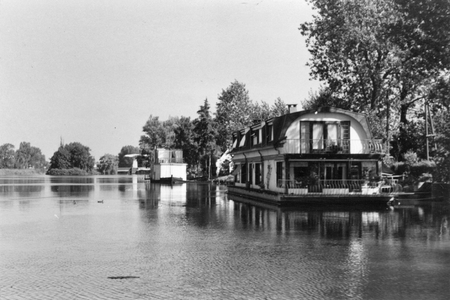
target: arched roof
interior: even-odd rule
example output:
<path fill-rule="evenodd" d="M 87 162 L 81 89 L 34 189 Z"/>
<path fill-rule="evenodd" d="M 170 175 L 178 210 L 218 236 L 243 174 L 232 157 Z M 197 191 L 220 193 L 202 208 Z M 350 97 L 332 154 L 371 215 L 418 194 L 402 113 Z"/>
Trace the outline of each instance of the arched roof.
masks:
<path fill-rule="evenodd" d="M 288 114 L 278 117 L 274 119 L 274 139 L 275 143 L 279 142 L 285 139 L 287 130 L 293 122 L 303 115 L 310 114 L 319 113 L 338 113 L 350 116 L 354 119 L 359 122 L 367 134 L 367 136 L 370 140 L 372 137 L 370 127 L 365 114 L 350 111 L 332 107 L 322 107 L 316 110 L 308 110 L 300 111 Z"/>

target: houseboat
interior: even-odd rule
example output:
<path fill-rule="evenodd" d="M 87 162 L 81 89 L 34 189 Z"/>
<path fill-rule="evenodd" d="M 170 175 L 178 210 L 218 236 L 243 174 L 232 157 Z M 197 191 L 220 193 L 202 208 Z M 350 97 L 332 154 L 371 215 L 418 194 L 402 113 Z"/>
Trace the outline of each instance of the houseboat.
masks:
<path fill-rule="evenodd" d="M 159 148 L 154 150 L 154 159 L 151 165 L 150 181 L 155 182 L 168 183 L 172 184 L 178 182 L 186 181 L 187 178 L 186 173 L 187 168 L 187 164 L 183 162 L 183 154 L 182 150 L 177 150 L 169 149 Z"/>
<path fill-rule="evenodd" d="M 382 160 L 386 152 L 385 146 L 381 140 L 374 139 L 365 114 L 329 107 L 316 110 L 295 111 L 295 106 L 288 114 L 263 121 L 254 122 L 252 126 L 244 128 L 233 134 L 232 156 L 235 167 L 232 173 L 234 177 L 234 184 L 227 189 L 231 199 L 235 196 L 241 198 L 278 205 L 313 204 L 386 204 L 394 192 L 395 186 L 382 181 Z"/>

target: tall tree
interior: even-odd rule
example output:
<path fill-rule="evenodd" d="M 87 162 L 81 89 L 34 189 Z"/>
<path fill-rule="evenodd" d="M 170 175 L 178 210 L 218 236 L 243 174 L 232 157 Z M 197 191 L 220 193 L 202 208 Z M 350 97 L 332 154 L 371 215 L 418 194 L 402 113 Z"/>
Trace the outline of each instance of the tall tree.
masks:
<path fill-rule="evenodd" d="M 211 116 L 210 111 L 210 107 L 207 99 L 205 99 L 204 103 L 197 112 L 198 114 L 198 118 L 194 120 L 194 139 L 198 147 L 200 153 L 202 154 L 204 161 L 206 161 L 208 165 L 203 166 L 203 169 L 208 171 L 209 176 L 212 176 L 211 171 L 213 151 L 215 150 L 216 146 L 216 141 L 217 133 L 214 122 Z"/>
<path fill-rule="evenodd" d="M 62 142 L 57 152 L 55 152 L 50 161 L 50 169 L 66 169 L 77 168 L 89 172 L 93 169 L 95 162 L 94 158 L 90 154 L 90 147 L 85 146 L 78 142 L 74 142 L 69 144 L 63 145 Z"/>
<path fill-rule="evenodd" d="M 185 161 L 188 165 L 189 169 L 197 165 L 199 157 L 196 145 L 194 139 L 194 125 L 191 121 L 189 117 L 183 117 L 183 116 L 179 118 L 174 127 L 174 148 L 183 150 L 183 156 Z"/>
<path fill-rule="evenodd" d="M 0 146 L 0 168 L 14 168 L 15 162 L 15 149 L 14 145 L 7 143 Z"/>
<path fill-rule="evenodd" d="M 162 147 L 165 140 L 165 134 L 164 129 L 162 124 L 159 120 L 159 117 L 150 115 L 149 119 L 148 119 L 143 127 L 143 132 L 144 130 L 145 135 L 141 136 L 139 144 L 140 144 L 141 148 L 145 150 L 150 151 L 159 147 Z"/>
<path fill-rule="evenodd" d="M 217 143 L 221 148 L 222 152 L 231 146 L 232 137 L 232 133 L 252 123 L 252 110 L 253 106 L 248 94 L 245 84 L 238 82 L 236 79 L 226 90 L 222 90 L 222 92 L 218 97 L 215 120 L 217 124 L 218 134 Z"/>

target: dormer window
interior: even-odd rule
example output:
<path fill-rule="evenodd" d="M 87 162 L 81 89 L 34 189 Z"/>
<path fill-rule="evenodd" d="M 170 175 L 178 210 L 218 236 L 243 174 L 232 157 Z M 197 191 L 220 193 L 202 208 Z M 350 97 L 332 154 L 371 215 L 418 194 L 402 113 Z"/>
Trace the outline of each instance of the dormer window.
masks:
<path fill-rule="evenodd" d="M 267 137 L 267 142 L 269 142 L 273 141 L 273 124 L 269 124 L 268 126 L 267 124 L 267 131 L 266 129 Z"/>
<path fill-rule="evenodd" d="M 252 128 L 251 137 L 251 145 L 254 146 L 262 143 L 262 127 L 260 126 L 256 128 Z"/>
<path fill-rule="evenodd" d="M 259 143 L 258 138 L 259 140 L 259 131 L 261 130 L 254 130 L 252 133 L 252 145 L 257 145 Z"/>

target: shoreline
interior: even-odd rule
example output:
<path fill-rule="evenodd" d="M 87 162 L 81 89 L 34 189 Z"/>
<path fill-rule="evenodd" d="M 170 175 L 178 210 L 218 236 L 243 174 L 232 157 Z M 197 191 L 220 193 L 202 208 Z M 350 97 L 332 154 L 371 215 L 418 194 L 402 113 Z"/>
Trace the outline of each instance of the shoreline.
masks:
<path fill-rule="evenodd" d="M 0 169 L 0 176 L 30 176 L 41 175 L 45 175 L 45 173 L 39 170 L 33 169 Z"/>

